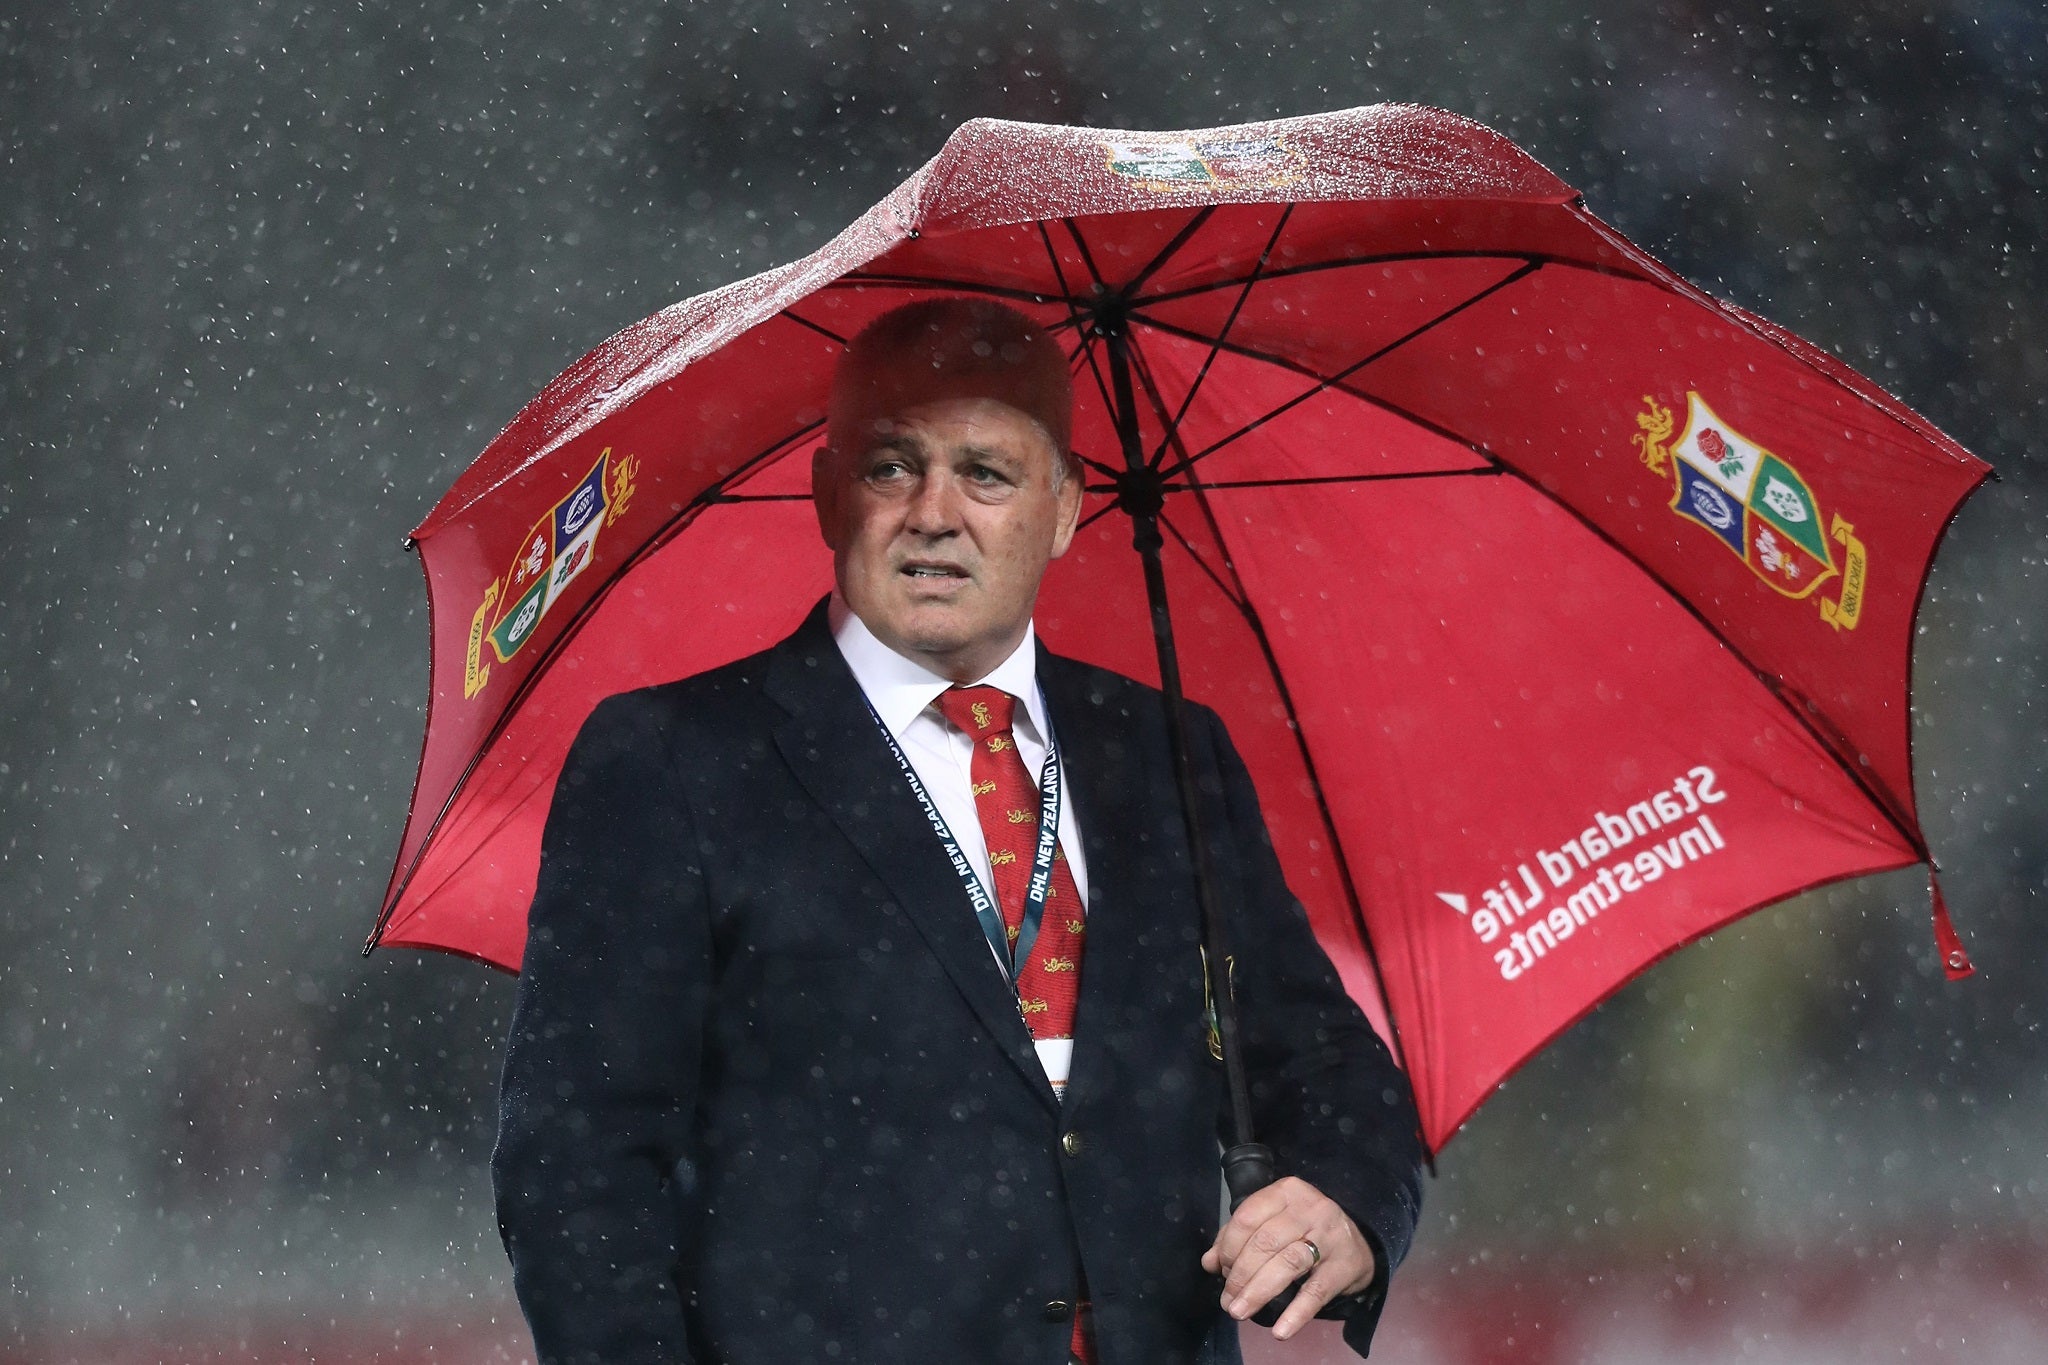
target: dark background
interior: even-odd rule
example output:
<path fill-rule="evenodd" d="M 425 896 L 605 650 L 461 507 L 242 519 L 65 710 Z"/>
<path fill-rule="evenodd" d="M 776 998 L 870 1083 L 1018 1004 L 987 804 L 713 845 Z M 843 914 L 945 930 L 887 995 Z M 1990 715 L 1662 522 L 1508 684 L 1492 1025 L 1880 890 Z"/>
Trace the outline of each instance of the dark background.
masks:
<path fill-rule="evenodd" d="M 0 15 L 0 1359 L 82 1359 L 117 1342 L 207 1337 L 354 1331 L 443 1360 L 422 1321 L 517 1349 L 485 1174 L 508 980 L 449 958 L 358 954 L 394 851 L 416 760 L 426 691 L 425 593 L 400 539 L 503 422 L 554 373 L 610 332 L 672 301 L 810 250 L 916 167 L 960 120 L 983 114 L 1142 128 L 1197 126 L 1393 99 L 1441 105 L 1501 129 L 1584 191 L 1593 209 L 1692 279 L 1836 351 L 1988 459 L 2004 478 L 1965 506 L 1932 576 L 1916 659 L 1920 810 L 1979 976 L 1951 986 L 1935 963 L 1920 872 L 1833 889 L 1770 910 L 1653 970 L 1508 1084 L 1444 1154 L 1392 1342 L 1424 1341 L 1436 1306 L 1471 1320 L 1465 1358 L 1536 1359 L 1574 1309 L 1544 1288 L 1576 1281 L 1667 1299 L 1746 1266 L 1816 1266 L 1867 1287 L 1933 1268 L 1978 1288 L 2040 1359 L 2048 1237 L 2048 983 L 2043 480 L 2048 14 L 2035 0 L 1389 4 L 815 3 L 302 6 L 246 0 L 158 0 Z M 1773 1290 L 1734 1288 L 1694 1360 L 1747 1358 L 1743 1322 L 1775 1320 Z M 1972 1355 L 1960 1304 L 1923 1322 L 1926 1351 Z M 1498 1310 L 1473 1316 L 1459 1286 L 1484 1283 Z"/>

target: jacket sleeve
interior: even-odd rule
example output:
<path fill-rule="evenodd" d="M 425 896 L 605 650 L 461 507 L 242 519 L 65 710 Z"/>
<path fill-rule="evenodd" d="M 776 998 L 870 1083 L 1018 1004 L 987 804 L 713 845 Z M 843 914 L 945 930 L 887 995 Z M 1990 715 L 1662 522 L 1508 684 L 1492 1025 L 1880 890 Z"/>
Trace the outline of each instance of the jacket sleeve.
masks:
<path fill-rule="evenodd" d="M 500 1228 L 541 1365 L 669 1365 L 690 1360 L 676 1276 L 679 1253 L 670 1184 L 689 1169 L 687 1143 L 700 1063 L 711 954 L 706 899 L 696 844 L 674 779 L 671 743 L 659 697 L 643 692 L 609 698 L 585 722 L 559 779 L 543 837 L 539 875 L 503 1072 L 499 1133 L 491 1167 Z"/>
<path fill-rule="evenodd" d="M 1357 1004 L 1351 1000 L 1311 930 L 1305 910 L 1287 888 L 1250 777 L 1218 716 L 1202 709 L 1214 762 L 1211 811 L 1219 807 L 1229 833 L 1231 875 L 1223 878 L 1242 1046 L 1253 1104 L 1256 1138 L 1275 1149 L 1278 1173 L 1298 1176 L 1338 1202 L 1373 1247 L 1376 1272 L 1372 1285 L 1359 1295 L 1332 1303 L 1322 1315 L 1344 1317 L 1346 1343 L 1364 1356 L 1377 1324 L 1391 1273 L 1407 1252 L 1420 1211 L 1422 1149 L 1411 1085 Z"/>

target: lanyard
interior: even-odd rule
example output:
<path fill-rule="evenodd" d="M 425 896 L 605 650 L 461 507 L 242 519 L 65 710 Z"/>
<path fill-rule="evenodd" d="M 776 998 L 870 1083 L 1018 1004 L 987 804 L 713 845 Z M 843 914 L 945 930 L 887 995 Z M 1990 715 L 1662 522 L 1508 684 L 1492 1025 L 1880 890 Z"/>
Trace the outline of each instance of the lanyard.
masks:
<path fill-rule="evenodd" d="M 1061 787 L 1056 744 L 1050 734 L 1040 782 L 1041 806 L 1037 844 L 1017 942 L 1013 950 L 997 903 L 972 866 L 902 748 L 869 701 L 868 708 L 964 888 L 985 936 L 1013 979 L 1028 956 L 1038 932 L 1049 893 L 1052 867 L 1057 847 Z"/>

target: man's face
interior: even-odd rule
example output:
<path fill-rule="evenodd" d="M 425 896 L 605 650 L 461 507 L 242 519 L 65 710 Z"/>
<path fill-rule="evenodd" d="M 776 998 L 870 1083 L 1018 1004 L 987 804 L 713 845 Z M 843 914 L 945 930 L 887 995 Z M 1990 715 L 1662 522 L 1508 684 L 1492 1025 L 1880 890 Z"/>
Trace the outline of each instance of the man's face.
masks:
<path fill-rule="evenodd" d="M 837 586 L 850 608 L 883 643 L 957 682 L 975 682 L 1001 662 L 1022 640 L 1046 565 L 1066 551 L 1074 532 L 1082 495 L 1081 480 L 1068 476 L 1055 488 L 1056 451 L 1045 430 L 1020 410 L 996 399 L 969 395 L 942 395 L 883 405 L 890 409 L 849 424 L 849 451 L 821 450 L 814 464 L 814 492 L 821 530 L 834 555 Z"/>

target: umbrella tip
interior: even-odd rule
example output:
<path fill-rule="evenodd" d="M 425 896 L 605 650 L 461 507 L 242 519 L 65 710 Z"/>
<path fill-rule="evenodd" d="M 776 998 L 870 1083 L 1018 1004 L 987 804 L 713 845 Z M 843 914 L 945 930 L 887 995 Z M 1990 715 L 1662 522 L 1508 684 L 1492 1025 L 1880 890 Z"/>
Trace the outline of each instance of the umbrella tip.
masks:
<path fill-rule="evenodd" d="M 1930 892 L 1934 934 L 1938 952 L 1945 975 L 1951 981 L 1962 980 L 1974 975 L 1974 967 L 1952 922 L 1936 871 L 1930 863 L 1929 870 Z"/>
<path fill-rule="evenodd" d="M 411 534 L 407 534 L 403 539 L 402 544 L 402 548 L 407 551 L 415 551 L 417 548 L 417 541 Z"/>

